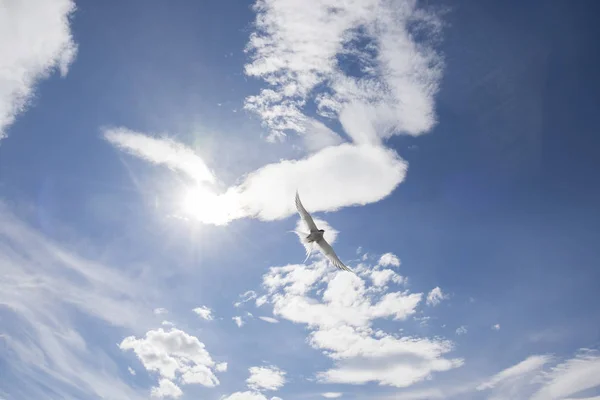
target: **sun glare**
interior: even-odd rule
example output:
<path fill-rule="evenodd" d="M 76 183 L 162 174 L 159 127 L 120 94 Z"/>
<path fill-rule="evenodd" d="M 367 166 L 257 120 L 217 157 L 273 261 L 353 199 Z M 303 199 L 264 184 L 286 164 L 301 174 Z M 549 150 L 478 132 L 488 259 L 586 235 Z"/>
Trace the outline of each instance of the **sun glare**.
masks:
<path fill-rule="evenodd" d="M 218 225 L 225 225 L 232 220 L 234 215 L 239 208 L 228 193 L 222 194 L 216 194 L 209 189 L 202 186 L 196 186 L 187 189 L 183 195 L 181 206 L 183 212 L 187 215 L 203 223 Z"/>

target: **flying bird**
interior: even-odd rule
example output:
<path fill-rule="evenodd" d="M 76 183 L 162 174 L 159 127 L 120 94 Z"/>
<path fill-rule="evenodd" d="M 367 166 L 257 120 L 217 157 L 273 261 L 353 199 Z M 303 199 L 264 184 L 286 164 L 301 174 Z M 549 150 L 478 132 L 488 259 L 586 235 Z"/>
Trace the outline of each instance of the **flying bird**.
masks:
<path fill-rule="evenodd" d="M 297 210 L 305 224 L 311 232 L 303 238 L 300 236 L 307 249 L 307 257 L 305 260 L 311 255 L 311 248 L 314 243 L 318 244 L 319 249 L 328 259 L 334 266 L 341 270 L 352 272 L 354 272 L 345 265 L 338 257 L 329 243 L 324 239 L 323 235 L 325 231 L 322 229 L 318 229 L 310 214 L 305 209 L 301 202 L 298 192 L 296 192 L 295 202 Z"/>

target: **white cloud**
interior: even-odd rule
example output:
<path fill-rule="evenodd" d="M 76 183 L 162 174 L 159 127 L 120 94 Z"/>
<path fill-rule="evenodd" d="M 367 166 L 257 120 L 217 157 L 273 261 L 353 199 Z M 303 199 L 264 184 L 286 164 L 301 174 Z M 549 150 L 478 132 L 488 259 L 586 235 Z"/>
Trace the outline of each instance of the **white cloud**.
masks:
<path fill-rule="evenodd" d="M 263 394 L 259 392 L 251 391 L 248 391 L 244 392 L 237 392 L 223 398 L 221 399 L 224 400 L 268 400 L 268 398 Z M 279 398 L 272 397 L 271 400 L 275 400 Z"/>
<path fill-rule="evenodd" d="M 137 339 L 133 336 L 125 338 L 119 346 L 123 350 L 133 350 L 148 371 L 157 371 L 161 377 L 173 380 L 178 376 L 182 384 L 199 384 L 209 387 L 219 386 L 219 381 L 212 371 L 216 366 L 210 355 L 206 350 L 204 344 L 195 337 L 175 328 L 167 331 L 160 328 L 147 332 L 144 338 Z"/>
<path fill-rule="evenodd" d="M 531 400 L 557 400 L 577 394 L 580 392 L 600 386 L 600 354 L 596 351 L 586 349 L 582 349 L 580 353 L 574 357 L 554 367 L 547 373 L 542 375 L 544 383 L 540 389 L 531 397 Z"/>
<path fill-rule="evenodd" d="M 153 162 L 167 164 L 170 168 L 184 172 L 201 183 L 191 188 L 182 196 L 179 212 L 208 224 L 222 225 L 239 218 L 256 218 L 269 221 L 282 219 L 297 213 L 293 200 L 297 188 L 302 194 L 303 203 L 310 204 L 311 212 L 324 211 L 334 211 L 344 206 L 362 205 L 378 201 L 387 196 L 405 177 L 406 163 L 398 157 L 395 151 L 378 146 L 345 144 L 329 147 L 300 160 L 285 160 L 264 166 L 246 175 L 240 184 L 221 192 L 212 184 L 213 176 L 198 156 L 194 155 L 192 150 L 170 139 L 156 139 L 122 128 L 105 130 L 104 135 L 110 141 L 134 155 Z M 179 158 L 178 153 L 186 155 Z"/>
<path fill-rule="evenodd" d="M 201 307 L 194 308 L 192 311 L 196 313 L 197 315 L 206 320 L 213 320 L 212 312 L 211 309 L 205 306 L 199 306 Z"/>
<path fill-rule="evenodd" d="M 0 352 L 0 359 L 7 375 L 16 378 L 2 386 L 4 391 L 11 391 L 9 384 L 17 386 L 21 398 L 46 398 L 50 388 L 58 398 L 70 398 L 74 391 L 91 398 L 116 398 L 143 399 L 148 397 L 121 380 L 119 371 L 123 368 L 112 361 L 110 353 L 88 342 L 87 331 L 80 328 L 78 315 L 84 315 L 91 326 L 106 326 L 107 332 L 114 335 L 121 329 L 135 329 L 151 323 L 153 318 L 147 302 L 154 296 L 154 289 L 144 278 L 131 278 L 123 267 L 114 268 L 80 256 L 69 249 L 78 247 L 74 241 L 66 244 L 49 239 L 19 219 L 0 200 L 0 302 L 3 320 L 12 322 L 0 324 L 1 340 L 8 352 Z M 56 229 L 64 228 L 55 224 Z"/>
<path fill-rule="evenodd" d="M 441 303 L 441 301 L 447 298 L 447 294 L 446 296 L 439 287 L 437 287 L 433 288 L 427 296 L 426 304 L 430 306 L 436 306 Z"/>
<path fill-rule="evenodd" d="M 499 331 L 500 329 L 500 324 L 496 324 L 492 326 L 492 330 L 494 330 Z"/>
<path fill-rule="evenodd" d="M 130 367 L 128 367 L 128 371 L 131 375 L 135 376 L 136 374 L 135 370 L 134 370 Z"/>
<path fill-rule="evenodd" d="M 343 394 L 338 392 L 327 392 L 325 393 L 321 393 L 322 397 L 330 399 L 340 398 Z"/>
<path fill-rule="evenodd" d="M 253 367 L 249 368 L 250 376 L 246 381 L 249 388 L 257 391 L 266 390 L 275 391 L 282 387 L 286 383 L 285 377 L 286 373 L 275 366 L 268 366 L 264 367 Z"/>
<path fill-rule="evenodd" d="M 224 362 L 216 364 L 215 369 L 218 372 L 223 372 L 227 371 L 228 365 L 228 363 L 227 362 Z"/>
<path fill-rule="evenodd" d="M 418 9 L 414 1 L 391 2 L 382 0 L 353 1 L 342 3 L 329 0 L 319 0 L 308 3 L 300 1 L 273 1 L 259 0 L 257 6 L 256 32 L 252 34 L 248 46 L 252 60 L 246 67 L 246 74 L 263 79 L 271 87 L 246 99 L 246 108 L 258 113 L 271 131 L 270 139 L 280 138 L 289 130 L 305 133 L 310 120 L 302 111 L 312 95 L 320 114 L 330 118 L 338 117 L 349 135 L 358 143 L 374 143 L 377 138 L 400 132 L 416 135 L 430 129 L 435 122 L 433 97 L 436 92 L 441 73 L 441 63 L 434 51 L 425 43 L 416 44 L 407 26 L 411 23 L 417 23 L 422 27 L 438 28 L 439 24 L 434 16 Z M 338 55 L 353 60 L 363 72 L 359 79 L 349 75 L 343 69 L 344 63 L 337 62 Z M 371 43 L 363 47 L 356 44 L 361 41 Z"/>
<path fill-rule="evenodd" d="M 213 174 L 201 158 L 197 155 L 188 147 L 167 137 L 157 138 L 138 133 L 125 128 L 112 128 L 103 130 L 104 136 L 110 143 L 123 150 L 152 163 L 165 165 L 171 169 L 183 172 L 200 183 L 206 182 L 211 183 L 215 183 L 215 178 Z"/>
<path fill-rule="evenodd" d="M 241 316 L 236 316 L 232 317 L 232 319 L 235 323 L 237 326 L 241 328 L 244 324 L 244 321 L 243 321 Z"/>
<path fill-rule="evenodd" d="M 278 323 L 280 322 L 276 319 L 271 317 L 261 316 L 259 316 L 258 318 L 266 322 L 272 323 L 273 324 Z"/>
<path fill-rule="evenodd" d="M 379 260 L 378 265 L 383 266 L 392 266 L 399 267 L 401 263 L 398 257 L 392 253 L 386 253 L 381 256 Z"/>
<path fill-rule="evenodd" d="M 161 398 L 180 398 L 183 394 L 182 390 L 175 384 L 171 381 L 167 379 L 163 378 L 159 380 L 159 386 L 151 388 L 151 396 Z"/>
<path fill-rule="evenodd" d="M 456 329 L 455 333 L 458 335 L 463 335 L 468 333 L 468 330 L 466 326 L 460 326 L 460 327 Z"/>
<path fill-rule="evenodd" d="M 433 372 L 451 369 L 462 365 L 462 359 L 445 359 L 444 355 L 453 350 L 453 343 L 448 340 L 398 336 L 372 327 L 372 322 L 383 317 L 402 321 L 415 312 L 424 294 L 405 291 L 384 291 L 375 285 L 369 286 L 371 273 L 369 268 L 356 268 L 360 276 L 334 271 L 322 259 L 309 265 L 289 265 L 282 267 L 272 267 L 263 277 L 263 286 L 266 290 L 269 303 L 273 305 L 273 314 L 299 324 L 306 324 L 311 330 L 308 336 L 308 342 L 313 348 L 321 350 L 336 363 L 334 368 L 316 375 L 321 382 L 361 384 L 371 382 L 400 387 L 404 387 L 428 378 Z"/>
<path fill-rule="evenodd" d="M 500 372 L 478 386 L 477 390 L 491 389 L 502 383 L 516 379 L 533 372 L 537 372 L 553 359 L 547 355 L 537 355 L 535 356 L 531 356 L 519 363 Z"/>
<path fill-rule="evenodd" d="M 404 278 L 393 271 L 388 269 L 381 270 L 377 270 L 373 269 L 370 273 L 370 277 L 372 281 L 374 286 L 378 287 L 382 287 L 386 286 L 390 282 L 394 282 L 392 283 L 400 284 L 404 282 Z"/>
<path fill-rule="evenodd" d="M 0 7 L 0 77 L 0 142 L 6 135 L 6 130 L 15 120 L 17 116 L 26 110 L 33 95 L 36 83 L 50 75 L 57 68 L 64 77 L 78 50 L 73 40 L 70 28 L 70 19 L 75 9 L 75 3 L 71 0 L 57 0 L 53 1 L 37 0 L 11 2 Z"/>
<path fill-rule="evenodd" d="M 164 308 L 156 308 L 152 311 L 157 315 L 166 314 L 168 313 L 168 310 Z"/>
<path fill-rule="evenodd" d="M 240 295 L 241 299 L 241 300 L 235 303 L 234 304 L 235 307 L 239 307 L 243 304 L 257 298 L 257 295 L 255 291 L 250 290 L 244 293 L 245 294 Z"/>

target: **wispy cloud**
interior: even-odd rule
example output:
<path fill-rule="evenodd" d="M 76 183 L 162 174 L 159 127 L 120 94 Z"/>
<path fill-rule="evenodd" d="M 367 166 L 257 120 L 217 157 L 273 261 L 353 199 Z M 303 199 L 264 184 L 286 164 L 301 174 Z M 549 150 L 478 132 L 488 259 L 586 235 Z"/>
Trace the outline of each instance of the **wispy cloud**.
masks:
<path fill-rule="evenodd" d="M 455 333 L 458 335 L 464 335 L 468 333 L 468 330 L 466 326 L 460 326 L 460 327 L 456 329 Z"/>
<path fill-rule="evenodd" d="M 521 362 L 500 372 L 478 386 L 476 390 L 483 390 L 493 388 L 501 384 L 520 378 L 533 372 L 537 372 L 552 360 L 552 357 L 548 355 L 538 355 L 529 357 Z"/>
<path fill-rule="evenodd" d="M 271 317 L 263 316 L 259 316 L 258 318 L 266 322 L 274 324 L 279 323 L 279 320 L 276 319 Z"/>
<path fill-rule="evenodd" d="M 213 174 L 204 162 L 202 158 L 197 155 L 189 148 L 178 142 L 166 137 L 162 138 L 156 138 L 135 132 L 125 128 L 112 128 L 104 130 L 104 136 L 110 143 L 123 150 L 152 163 L 166 166 L 174 170 L 181 171 L 198 182 L 202 182 L 215 183 L 215 178 Z"/>
<path fill-rule="evenodd" d="M 79 393 L 79 397 L 96 397 L 142 399 L 144 395 L 119 379 L 121 369 L 126 373 L 126 367 L 120 368 L 104 350 L 88 340 L 85 332 L 77 321 L 82 316 L 86 316 L 90 324 L 108 325 L 107 332 L 118 335 L 123 331 L 135 330 L 151 323 L 152 317 L 148 300 L 153 294 L 152 287 L 141 280 L 136 281 L 123 272 L 77 255 L 45 237 L 12 214 L 10 209 L 0 202 L 0 276 L 0 312 L 2 318 L 13 322 L 0 325 L 0 336 L 10 352 L 0 352 L 6 375 L 16 377 L 3 383 L 3 390 L 15 389 L 28 398 L 45 398 L 49 386 L 61 398 L 71 398 L 73 393 Z M 11 359 L 4 359 L 9 353 Z"/>
<path fill-rule="evenodd" d="M 59 0 L 53 1 L 33 0 L 31 1 L 19 1 L 0 7 L 0 46 L 2 53 L 0 60 L 0 142 L 6 135 L 6 130 L 14 121 L 16 117 L 26 109 L 33 94 L 36 83 L 58 69 L 61 75 L 65 76 L 77 52 L 77 47 L 72 37 L 70 26 L 70 19 L 75 9 L 75 3 L 71 0 Z"/>
<path fill-rule="evenodd" d="M 236 316 L 232 317 L 232 319 L 237 326 L 241 328 L 244 324 L 244 322 L 241 316 Z"/>
<path fill-rule="evenodd" d="M 321 393 L 322 397 L 330 399 L 340 398 L 343 394 L 338 392 L 327 392 L 325 393 Z"/>
<path fill-rule="evenodd" d="M 542 375 L 543 383 L 542 387 L 532 396 L 531 400 L 558 400 L 566 397 L 575 395 L 580 392 L 600 386 L 600 353 L 594 350 L 582 349 L 576 356 L 559 364 L 546 373 Z"/>

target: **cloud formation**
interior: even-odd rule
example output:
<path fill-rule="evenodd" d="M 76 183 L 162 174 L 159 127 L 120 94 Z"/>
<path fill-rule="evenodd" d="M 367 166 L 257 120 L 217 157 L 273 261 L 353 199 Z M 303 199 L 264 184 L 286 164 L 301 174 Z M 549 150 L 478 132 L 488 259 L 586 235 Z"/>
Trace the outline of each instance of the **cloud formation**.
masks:
<path fill-rule="evenodd" d="M 440 58 L 430 44 L 431 35 L 435 36 L 441 25 L 435 15 L 418 8 L 415 1 L 365 0 L 339 4 L 330 0 L 318 0 L 314 2 L 258 0 L 254 8 L 257 13 L 256 28 L 247 47 L 251 60 L 245 67 L 246 74 L 262 79 L 269 87 L 246 99 L 245 107 L 258 113 L 271 131 L 270 138 L 282 138 L 287 130 L 300 133 L 305 141 L 306 153 L 299 158 L 265 165 L 245 175 L 240 182 L 225 189 L 203 160 L 187 147 L 168 138 L 157 138 L 123 128 L 104 129 L 104 137 L 115 146 L 152 163 L 165 165 L 192 178 L 198 185 L 187 190 L 181 205 L 184 214 L 207 224 L 222 225 L 239 218 L 256 218 L 267 221 L 283 219 L 294 213 L 293 196 L 297 189 L 313 212 L 338 210 L 343 207 L 363 205 L 379 201 L 387 196 L 404 180 L 408 164 L 392 149 L 385 146 L 384 139 L 395 134 L 419 135 L 431 129 L 435 123 L 434 100 L 442 70 Z M 347 136 L 343 136 L 304 111 L 309 100 L 313 101 L 322 117 L 338 123 Z M 415 42 L 411 29 L 418 29 L 421 42 Z M 359 77 L 350 73 L 356 66 L 361 72 Z"/>
<path fill-rule="evenodd" d="M 149 330 L 144 337 L 139 339 L 134 336 L 130 336 L 124 339 L 119 346 L 123 351 L 132 350 L 137 356 L 147 370 L 157 372 L 161 378 L 157 393 L 177 393 L 175 382 L 176 378 L 181 384 L 200 384 L 207 387 L 215 387 L 220 383 L 213 371 L 224 370 L 223 366 L 215 363 L 202 342 L 197 338 L 173 327 L 168 332 L 160 328 L 156 330 Z M 172 383 L 164 382 L 166 379 Z"/>
<path fill-rule="evenodd" d="M 205 306 L 199 306 L 201 307 L 194 308 L 192 311 L 198 315 L 200 317 L 208 321 L 213 320 L 212 311 L 211 309 Z"/>
<path fill-rule="evenodd" d="M 136 329 L 151 322 L 152 314 L 146 301 L 153 293 L 152 287 L 140 278 L 134 280 L 123 271 L 83 257 L 69 250 L 73 243 L 67 245 L 51 240 L 14 215 L 4 203 L 0 201 L 0 317 L 9 323 L 0 324 L 0 340 L 8 351 L 0 351 L 0 358 L 5 376 L 15 378 L 3 380 L 2 389 L 22 394 L 25 398 L 47 398 L 47 387 L 52 387 L 57 397 L 70 399 L 73 392 L 85 397 L 143 399 L 148 397 L 121 380 L 118 367 L 107 352 L 91 343 L 79 323 L 81 316 L 85 316 L 91 326 L 106 326 L 106 332 L 117 334 L 122 330 Z"/>
<path fill-rule="evenodd" d="M 10 6 L 5 4 L 0 9 L 0 72 L 0 141 L 6 137 L 6 129 L 14 122 L 16 117 L 26 110 L 32 97 L 37 83 L 51 74 L 54 70 L 58 70 L 61 76 L 65 76 L 77 53 L 77 47 L 71 34 L 70 19 L 75 9 L 75 3 L 71 0 L 57 0 L 53 1 L 37 0 L 11 2 Z"/>
<path fill-rule="evenodd" d="M 310 100 L 316 103 L 320 116 L 338 119 L 355 143 L 366 144 L 378 143 L 380 138 L 399 133 L 417 135 L 430 129 L 435 122 L 433 98 L 437 90 L 442 68 L 440 58 L 428 43 L 415 43 L 409 25 L 418 25 L 422 34 L 436 34 L 441 26 L 436 16 L 419 9 L 415 1 L 357 0 L 343 3 L 326 0 L 319 0 L 308 3 L 298 0 L 286 1 L 258 0 L 253 8 L 257 11 L 256 30 L 251 36 L 247 48 L 251 58 L 245 69 L 247 75 L 262 79 L 269 87 L 246 99 L 246 109 L 256 112 L 271 131 L 270 140 L 281 138 L 289 131 L 305 133 L 313 120 L 303 111 Z"/>
<path fill-rule="evenodd" d="M 263 286 L 266 291 L 267 302 L 272 305 L 274 315 L 299 324 L 305 324 L 309 328 L 308 343 L 314 348 L 320 350 L 335 362 L 334 368 L 316 374 L 320 382 L 360 384 L 371 382 L 398 387 L 405 387 L 428 378 L 433 373 L 456 368 L 462 365 L 462 358 L 449 359 L 444 356 L 455 348 L 451 341 L 438 338 L 426 338 L 403 336 L 373 328 L 374 321 L 381 319 L 405 320 L 416 312 L 424 294 L 392 290 L 372 284 L 371 268 L 362 264 L 355 268 L 358 275 L 335 272 L 321 256 L 309 265 L 290 265 L 279 267 L 271 267 L 263 277 Z M 394 271 L 383 269 L 387 276 L 393 276 Z"/>
<path fill-rule="evenodd" d="M 249 388 L 258 391 L 266 390 L 273 391 L 277 390 L 283 386 L 286 382 L 285 377 L 286 373 L 275 366 L 266 366 L 264 367 L 253 367 L 249 368 L 250 375 L 246 382 Z"/>
<path fill-rule="evenodd" d="M 443 293 L 443 292 L 440 287 L 435 287 L 435 288 L 431 290 L 427 296 L 426 303 L 430 306 L 436 306 L 440 304 L 442 300 L 446 299 L 447 295 Z"/>

